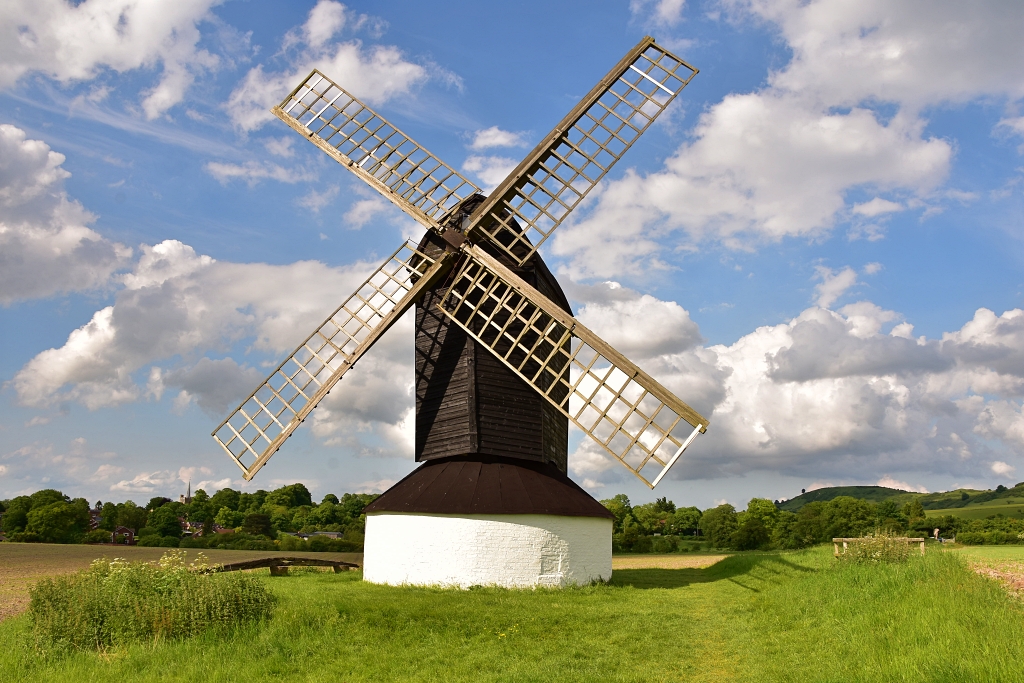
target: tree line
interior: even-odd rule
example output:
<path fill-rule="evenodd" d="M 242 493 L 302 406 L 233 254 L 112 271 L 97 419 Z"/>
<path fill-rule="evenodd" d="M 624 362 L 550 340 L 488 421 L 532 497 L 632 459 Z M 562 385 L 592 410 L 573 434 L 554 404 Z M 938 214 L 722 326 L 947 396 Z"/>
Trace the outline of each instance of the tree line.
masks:
<path fill-rule="evenodd" d="M 143 507 L 130 500 L 121 503 L 97 501 L 93 507 L 85 498 L 71 498 L 58 490 L 46 489 L 0 502 L 0 527 L 8 540 L 28 542 L 73 543 L 109 541 L 117 527 L 129 528 L 136 536 L 140 545 L 172 547 L 230 547 L 254 549 L 274 549 L 282 536 L 292 533 L 336 532 L 340 537 L 333 547 L 321 548 L 352 550 L 362 545 L 365 528 L 364 509 L 377 495 L 345 493 L 340 497 L 329 493 L 318 503 L 313 502 L 310 492 L 302 483 L 295 483 L 270 491 L 241 492 L 230 488 L 218 489 L 211 497 L 203 488 L 196 491 L 189 502 L 184 503 L 165 497 L 154 497 Z M 91 531 L 92 520 L 97 517 L 99 527 Z M 327 538 L 318 540 L 318 545 L 330 544 Z M 222 530 L 232 530 L 232 534 L 214 533 Z"/>
<path fill-rule="evenodd" d="M 915 499 L 901 506 L 889 499 L 877 503 L 842 495 L 826 502 L 810 502 L 795 512 L 780 510 L 774 501 L 762 498 L 752 498 L 744 511 L 737 511 L 732 504 L 724 504 L 701 511 L 695 507 L 678 507 L 671 501 L 661 497 L 652 503 L 632 506 L 627 496 L 621 494 L 601 502 L 614 516 L 613 549 L 618 552 L 669 552 L 707 547 L 737 550 L 797 549 L 831 541 L 834 537 L 859 537 L 879 531 L 929 537 L 937 527 L 941 535 L 967 544 L 1024 543 L 1024 521 L 996 514 L 985 519 L 971 520 L 951 515 L 927 518 L 921 502 Z"/>

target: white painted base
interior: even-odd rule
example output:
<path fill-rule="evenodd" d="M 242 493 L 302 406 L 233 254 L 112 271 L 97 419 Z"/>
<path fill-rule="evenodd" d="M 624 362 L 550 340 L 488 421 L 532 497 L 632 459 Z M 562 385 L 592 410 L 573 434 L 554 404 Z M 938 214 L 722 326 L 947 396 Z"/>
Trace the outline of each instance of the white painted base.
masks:
<path fill-rule="evenodd" d="M 395 585 L 437 585 L 466 588 L 476 585 L 493 585 L 505 587 L 563 586 L 610 580 L 612 521 L 604 518 L 545 515 L 469 515 L 377 513 L 367 515 L 363 577 L 367 582 Z"/>

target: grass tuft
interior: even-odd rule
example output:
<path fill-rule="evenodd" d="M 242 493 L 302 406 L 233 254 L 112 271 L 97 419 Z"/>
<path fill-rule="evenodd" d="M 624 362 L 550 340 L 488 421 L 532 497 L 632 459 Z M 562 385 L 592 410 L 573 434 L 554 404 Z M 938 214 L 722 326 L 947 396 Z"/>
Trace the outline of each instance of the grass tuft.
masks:
<path fill-rule="evenodd" d="M 226 627 L 268 618 L 275 600 L 260 578 L 242 573 L 215 574 L 203 555 L 187 566 L 182 551 L 169 551 L 156 563 L 130 562 L 120 559 L 94 561 L 89 568 L 76 574 L 44 579 L 32 589 L 29 609 L 34 645 L 39 652 L 50 653 L 78 650 L 103 650 L 139 641 L 174 640 L 192 636 L 215 627 Z"/>

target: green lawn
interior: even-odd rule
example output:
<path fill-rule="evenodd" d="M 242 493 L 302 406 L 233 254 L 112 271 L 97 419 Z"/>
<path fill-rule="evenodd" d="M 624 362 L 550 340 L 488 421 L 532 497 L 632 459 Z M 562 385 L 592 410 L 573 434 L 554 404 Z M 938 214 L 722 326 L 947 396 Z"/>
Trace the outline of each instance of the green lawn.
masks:
<path fill-rule="evenodd" d="M 1017 545 L 966 546 L 957 544 L 949 550 L 970 561 L 1024 561 L 1024 546 Z"/>
<path fill-rule="evenodd" d="M 61 659 L 40 659 L 27 648 L 28 617 L 23 616 L 0 623 L 0 681 L 249 681 L 276 680 L 325 681 L 1024 681 L 1024 609 L 994 582 L 972 574 L 961 555 L 994 549 L 936 550 L 896 568 L 838 565 L 829 545 L 806 551 L 733 555 L 708 568 L 615 570 L 611 585 L 564 590 L 513 591 L 493 589 L 463 591 L 372 586 L 361 582 L 359 574 L 307 573 L 267 580 L 281 600 L 271 622 L 218 637 L 211 635 L 185 642 L 148 644 L 103 654 L 83 653 Z"/>

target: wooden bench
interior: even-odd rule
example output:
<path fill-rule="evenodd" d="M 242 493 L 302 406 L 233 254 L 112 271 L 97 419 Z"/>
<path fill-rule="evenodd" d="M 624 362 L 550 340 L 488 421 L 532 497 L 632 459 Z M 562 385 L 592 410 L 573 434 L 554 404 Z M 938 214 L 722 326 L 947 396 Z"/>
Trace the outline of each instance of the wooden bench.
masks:
<path fill-rule="evenodd" d="M 842 541 L 844 553 L 848 548 L 848 543 L 853 542 L 862 542 L 868 540 L 873 540 L 874 537 L 861 537 L 857 538 L 833 538 L 834 550 L 834 554 L 837 558 L 840 554 L 838 544 Z M 894 537 L 890 539 L 896 541 L 900 541 L 909 543 L 914 542 L 919 542 L 921 555 L 925 555 L 925 538 Z"/>
<path fill-rule="evenodd" d="M 272 576 L 288 576 L 288 567 L 309 566 L 332 567 L 335 573 L 357 569 L 360 565 L 341 561 L 315 558 L 293 557 L 270 557 L 253 560 L 231 563 L 220 566 L 216 571 L 225 572 L 264 568 L 269 568 Z"/>

